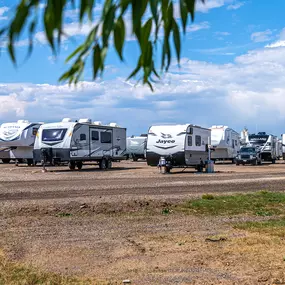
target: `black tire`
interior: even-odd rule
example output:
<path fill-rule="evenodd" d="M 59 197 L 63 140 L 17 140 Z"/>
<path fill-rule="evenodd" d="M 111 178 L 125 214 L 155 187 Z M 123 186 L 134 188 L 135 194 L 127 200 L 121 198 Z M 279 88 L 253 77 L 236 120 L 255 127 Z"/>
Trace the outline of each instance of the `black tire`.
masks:
<path fill-rule="evenodd" d="M 197 172 L 203 172 L 203 166 L 202 165 L 198 165 L 197 168 Z"/>
<path fill-rule="evenodd" d="M 237 163 L 236 162 L 236 166 L 239 166 L 241 164 Z"/>
<path fill-rule="evenodd" d="M 73 161 L 69 161 L 68 165 L 70 170 L 74 170 L 76 165 L 75 166 L 75 162 Z"/>
<path fill-rule="evenodd" d="M 27 164 L 28 166 L 32 166 L 34 164 L 33 159 L 27 159 Z"/>
<path fill-rule="evenodd" d="M 10 163 L 10 159 L 8 158 L 4 159 L 2 159 L 2 161 L 5 165 L 6 164 Z"/>
<path fill-rule="evenodd" d="M 132 157 L 132 158 L 134 162 L 138 161 L 138 156 L 137 158 L 134 154 Z"/>
<path fill-rule="evenodd" d="M 107 161 L 104 157 L 100 162 L 99 164 L 99 168 L 102 170 L 106 170 L 107 166 Z"/>
<path fill-rule="evenodd" d="M 276 162 L 276 160 L 274 159 L 272 159 L 272 164 L 275 164 Z"/>
<path fill-rule="evenodd" d="M 82 161 L 78 161 L 77 163 L 76 161 L 76 167 L 79 169 L 77 170 L 81 170 L 83 165 Z"/>
<path fill-rule="evenodd" d="M 113 161 L 109 160 L 107 162 L 107 169 L 111 169 L 112 167 L 112 162 Z"/>
<path fill-rule="evenodd" d="M 253 166 L 256 166 L 257 164 L 257 159 L 255 159 L 252 163 Z"/>

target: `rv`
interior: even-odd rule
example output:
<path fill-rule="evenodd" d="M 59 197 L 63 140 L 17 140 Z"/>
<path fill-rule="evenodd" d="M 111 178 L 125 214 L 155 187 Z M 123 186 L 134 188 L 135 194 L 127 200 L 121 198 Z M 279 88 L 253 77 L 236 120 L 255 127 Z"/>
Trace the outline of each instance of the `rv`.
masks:
<path fill-rule="evenodd" d="M 28 166 L 33 164 L 33 148 L 37 132 L 42 123 L 32 123 L 26 120 L 19 120 L 14 123 L 3 123 L 0 128 L 0 157 L 4 163 L 8 163 L 12 160 L 14 160 L 18 163 L 19 162 L 27 162 Z"/>
<path fill-rule="evenodd" d="M 241 132 L 240 140 L 240 144 L 241 146 L 245 146 L 249 143 L 248 136 L 249 136 L 248 129 L 245 127 Z"/>
<path fill-rule="evenodd" d="M 132 136 L 127 138 L 127 145 L 126 156 L 133 159 L 133 161 L 136 161 L 141 158 L 141 159 L 145 159 L 146 155 L 146 149 L 147 139 L 147 135 L 142 135 L 140 136 Z"/>
<path fill-rule="evenodd" d="M 195 167 L 198 171 L 202 171 L 206 164 L 206 160 L 208 159 L 208 147 L 211 136 L 211 130 L 190 124 L 186 124 L 184 125 L 173 125 L 151 126 L 148 133 L 146 159 L 147 157 L 147 164 L 151 166 L 158 166 L 162 160 L 166 163 L 166 172 L 169 172 L 172 167 Z"/>
<path fill-rule="evenodd" d="M 248 136 L 249 140 L 249 142 L 248 146 L 253 146 L 259 150 L 261 154 L 261 159 L 264 161 L 270 161 L 274 164 L 277 158 L 278 158 L 276 149 L 277 149 L 276 145 L 278 140 L 276 136 L 267 134 L 264 132 L 260 132 L 257 134 L 251 134 Z"/>
<path fill-rule="evenodd" d="M 282 143 L 282 139 L 277 139 L 276 148 L 276 156 L 278 160 L 282 158 L 283 154 L 282 152 L 283 150 Z"/>
<path fill-rule="evenodd" d="M 281 138 L 282 144 L 282 156 L 284 161 L 285 159 L 285 134 L 280 135 L 282 136 L 282 140 Z"/>
<path fill-rule="evenodd" d="M 238 152 L 240 148 L 240 138 L 238 133 L 232 129 L 227 126 L 213 126 L 209 129 L 211 129 L 211 147 L 213 151 L 211 153 L 211 159 L 215 161 L 218 160 L 230 160 L 234 163 Z"/>
<path fill-rule="evenodd" d="M 50 163 L 54 165 L 64 163 L 68 163 L 70 169 L 72 170 L 76 167 L 81 170 L 83 162 L 92 161 L 96 161 L 101 169 L 112 168 L 112 161 L 119 161 L 125 159 L 124 154 L 126 147 L 126 129 L 120 127 L 116 124 L 112 123 L 109 125 L 102 125 L 101 122 L 93 122 L 89 119 L 81 119 L 77 122 L 65 117 L 62 122 L 45 124 L 40 127 L 38 131 L 34 147 L 34 158 L 35 162 Z"/>

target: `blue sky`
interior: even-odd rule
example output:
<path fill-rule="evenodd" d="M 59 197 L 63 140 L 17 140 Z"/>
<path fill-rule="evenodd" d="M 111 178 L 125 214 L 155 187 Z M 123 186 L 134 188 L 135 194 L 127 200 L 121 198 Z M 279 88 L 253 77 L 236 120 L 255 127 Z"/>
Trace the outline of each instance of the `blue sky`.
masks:
<path fill-rule="evenodd" d="M 95 82 L 91 81 L 91 67 L 87 68 L 83 80 L 76 88 L 63 84 L 59 84 L 57 80 L 68 67 L 63 61 L 83 39 L 91 28 L 87 23 L 79 28 L 77 14 L 70 9 L 65 24 L 65 29 L 70 38 L 64 40 L 60 53 L 55 59 L 48 47 L 43 33 L 39 27 L 35 37 L 34 51 L 29 61 L 23 62 L 28 47 L 25 33 L 20 40 L 16 51 L 20 66 L 16 70 L 8 57 L 5 47 L 1 48 L 0 67 L 0 122 L 24 119 L 49 122 L 60 120 L 64 117 L 78 118 L 87 117 L 105 123 L 116 122 L 128 129 L 128 135 L 145 133 L 150 125 L 164 123 L 192 123 L 208 127 L 212 125 L 227 125 L 239 131 L 246 125 L 251 132 L 266 131 L 279 135 L 285 132 L 285 72 L 285 23 L 283 19 L 285 8 L 285 0 L 275 0 L 273 5 L 264 0 L 207 0 L 205 5 L 197 5 L 195 22 L 188 25 L 187 32 L 183 39 L 181 69 L 177 67 L 174 60 L 169 72 L 163 76 L 162 82 L 156 84 L 153 93 L 146 87 L 125 81 L 136 62 L 138 53 L 137 45 L 129 34 L 124 49 L 126 62 L 121 64 L 111 45 L 103 78 Z M 18 1 L 0 0 L 0 28 L 8 23 Z M 101 6 L 100 1 L 96 8 L 95 15 L 100 13 Z"/>

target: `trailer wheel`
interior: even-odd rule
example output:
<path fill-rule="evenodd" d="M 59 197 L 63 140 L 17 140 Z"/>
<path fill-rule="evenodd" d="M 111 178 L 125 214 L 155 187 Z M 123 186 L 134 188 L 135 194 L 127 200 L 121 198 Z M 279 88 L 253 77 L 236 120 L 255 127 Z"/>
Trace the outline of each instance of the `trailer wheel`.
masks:
<path fill-rule="evenodd" d="M 83 165 L 82 161 L 78 161 L 76 164 L 76 167 L 79 169 L 77 170 L 81 170 Z"/>
<path fill-rule="evenodd" d="M 75 168 L 75 162 L 73 161 L 69 161 L 68 165 L 70 170 L 74 170 Z"/>
<path fill-rule="evenodd" d="M 107 162 L 107 168 L 110 169 L 112 168 L 112 161 L 109 159 Z"/>
<path fill-rule="evenodd" d="M 132 158 L 134 162 L 138 161 L 138 157 L 134 155 L 133 154 Z"/>
<path fill-rule="evenodd" d="M 107 167 L 107 162 L 105 158 L 103 158 L 100 162 L 99 167 L 101 170 L 105 170 Z"/>
<path fill-rule="evenodd" d="M 5 165 L 6 164 L 10 163 L 10 159 L 8 158 L 4 159 L 2 159 L 2 161 Z"/>
<path fill-rule="evenodd" d="M 237 161 L 236 164 L 236 166 L 239 166 L 240 165 Z"/>
<path fill-rule="evenodd" d="M 272 164 L 275 164 L 276 163 L 276 159 L 272 159 Z"/>
<path fill-rule="evenodd" d="M 198 165 L 197 168 L 197 172 L 203 172 L 203 165 Z"/>
<path fill-rule="evenodd" d="M 27 164 L 28 166 L 32 166 L 33 164 L 33 159 L 27 159 Z"/>

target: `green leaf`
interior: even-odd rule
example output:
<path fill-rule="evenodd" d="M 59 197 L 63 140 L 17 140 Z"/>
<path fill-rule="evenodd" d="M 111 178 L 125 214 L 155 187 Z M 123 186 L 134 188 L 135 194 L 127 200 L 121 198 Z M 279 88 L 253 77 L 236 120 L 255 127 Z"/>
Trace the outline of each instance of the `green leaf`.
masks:
<path fill-rule="evenodd" d="M 53 51 L 55 52 L 54 39 L 53 35 L 54 29 L 54 20 L 51 12 L 50 11 L 49 6 L 47 6 L 44 13 L 44 24 L 46 36 L 49 43 Z"/>
<path fill-rule="evenodd" d="M 124 43 L 125 37 L 125 27 L 124 22 L 122 16 L 120 16 L 115 25 L 114 30 L 114 42 L 116 50 L 121 60 L 123 60 L 122 51 Z"/>
<path fill-rule="evenodd" d="M 188 11 L 191 15 L 191 18 L 193 22 L 194 20 L 195 4 L 196 1 L 194 0 L 185 0 L 186 6 Z"/>
<path fill-rule="evenodd" d="M 184 34 L 186 33 L 186 29 L 187 21 L 188 17 L 187 8 L 185 4 L 185 1 L 184 0 L 180 0 L 180 12 L 182 24 Z"/>
<path fill-rule="evenodd" d="M 175 20 L 173 20 L 173 35 L 174 43 L 175 47 L 178 60 L 178 64 L 180 61 L 181 44 L 180 38 L 180 35 L 179 28 Z"/>
<path fill-rule="evenodd" d="M 108 46 L 108 42 L 111 31 L 113 30 L 114 24 L 115 15 L 116 7 L 115 5 L 111 5 L 105 17 L 103 24 L 102 31 L 103 35 L 102 36 L 103 46 Z"/>
<path fill-rule="evenodd" d="M 81 51 L 83 50 L 84 46 L 85 45 L 81 45 L 75 49 L 66 59 L 65 62 L 67 63 L 77 54 Z"/>
<path fill-rule="evenodd" d="M 156 26 L 158 23 L 158 0 L 150 0 L 150 5 L 153 18 L 155 20 Z"/>
<path fill-rule="evenodd" d="M 93 51 L 93 79 L 96 79 L 97 75 L 98 72 L 101 65 L 101 49 L 99 45 L 100 44 L 96 44 Z"/>
<path fill-rule="evenodd" d="M 8 51 L 11 58 L 14 64 L 16 64 L 16 60 L 14 51 L 14 47 L 12 42 L 9 42 L 8 47 Z"/>
<path fill-rule="evenodd" d="M 88 0 L 81 0 L 80 3 L 81 3 L 80 8 L 80 12 L 79 19 L 81 23 L 83 19 L 83 18 L 88 6 Z"/>
<path fill-rule="evenodd" d="M 140 42 L 141 50 L 144 51 L 146 49 L 149 38 L 151 32 L 152 26 L 152 18 L 150 18 L 144 25 L 142 29 L 142 37 Z"/>
<path fill-rule="evenodd" d="M 132 72 L 127 79 L 128 80 L 135 76 L 141 68 L 142 67 L 141 62 L 141 55 L 139 59 L 136 67 Z"/>

